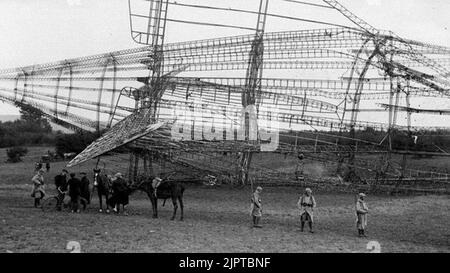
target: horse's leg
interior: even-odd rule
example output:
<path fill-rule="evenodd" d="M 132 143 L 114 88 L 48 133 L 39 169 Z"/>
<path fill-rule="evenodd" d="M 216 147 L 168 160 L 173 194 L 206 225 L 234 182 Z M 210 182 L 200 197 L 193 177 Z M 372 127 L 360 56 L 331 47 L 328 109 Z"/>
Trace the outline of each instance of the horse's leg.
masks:
<path fill-rule="evenodd" d="M 110 209 L 109 202 L 109 193 L 106 193 L 105 197 L 106 201 L 106 212 L 109 213 L 110 212 L 109 207 Z"/>
<path fill-rule="evenodd" d="M 183 221 L 184 217 L 184 207 L 183 202 L 181 194 L 179 197 L 178 195 L 178 200 L 180 204 L 180 211 L 181 215 L 180 217 L 180 221 Z"/>
<path fill-rule="evenodd" d="M 149 190 L 151 191 L 146 191 L 147 194 L 150 200 L 152 208 L 152 218 L 157 218 L 157 213 L 155 198 L 153 194 L 153 191 Z"/>
<path fill-rule="evenodd" d="M 99 201 L 100 210 L 99 208 L 100 213 L 101 212 L 103 211 L 102 200 L 102 195 L 100 191 L 98 190 L 97 189 Z"/>
<path fill-rule="evenodd" d="M 171 220 L 174 220 L 175 218 L 178 206 L 176 197 L 173 196 L 172 198 L 172 202 L 174 207 L 173 214 Z"/>
<path fill-rule="evenodd" d="M 94 195 L 94 193 L 96 186 L 94 186 L 93 185 L 92 190 L 89 197 L 90 197 L 89 200 L 89 204 L 91 202 Z M 98 189 L 97 192 L 98 194 Z"/>
<path fill-rule="evenodd" d="M 153 218 L 158 218 L 158 198 L 157 200 L 156 196 L 153 196 L 153 202 L 152 200 L 153 206 Z"/>

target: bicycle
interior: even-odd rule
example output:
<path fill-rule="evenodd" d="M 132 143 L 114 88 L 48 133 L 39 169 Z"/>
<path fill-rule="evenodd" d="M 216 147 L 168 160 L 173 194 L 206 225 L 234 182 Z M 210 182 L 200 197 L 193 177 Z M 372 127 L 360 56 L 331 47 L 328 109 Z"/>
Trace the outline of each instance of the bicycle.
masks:
<path fill-rule="evenodd" d="M 57 211 L 58 209 L 58 202 L 60 199 L 60 195 L 54 195 L 44 199 L 41 205 L 42 210 L 45 212 Z M 66 210 L 71 211 L 71 198 L 66 194 L 65 193 L 61 206 L 61 210 Z M 84 204 L 82 203 L 88 204 L 88 202 L 85 198 L 81 197 L 80 198 L 80 204 Z"/>

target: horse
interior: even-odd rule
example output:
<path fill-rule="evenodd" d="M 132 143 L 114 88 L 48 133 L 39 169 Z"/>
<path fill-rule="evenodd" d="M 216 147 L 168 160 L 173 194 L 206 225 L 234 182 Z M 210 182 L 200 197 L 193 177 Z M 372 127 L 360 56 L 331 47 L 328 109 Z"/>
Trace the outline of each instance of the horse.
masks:
<path fill-rule="evenodd" d="M 184 214 L 183 195 L 185 188 L 183 185 L 174 181 L 163 181 L 157 188 L 157 192 L 155 197 L 155 192 L 152 184 L 153 178 L 147 177 L 149 178 L 141 178 L 140 182 L 136 185 L 131 187 L 132 190 L 140 190 L 147 193 L 152 205 L 153 214 L 153 218 L 158 218 L 157 202 L 159 198 L 160 199 L 164 200 L 164 204 L 167 199 L 172 199 L 173 207 L 173 214 L 170 220 L 175 220 L 179 202 L 181 212 L 180 221 L 183 221 Z"/>
<path fill-rule="evenodd" d="M 106 212 L 109 213 L 109 207 L 108 203 L 110 195 L 111 187 L 111 182 L 109 178 L 104 174 L 102 174 L 100 169 L 94 169 L 94 187 L 93 187 L 91 196 L 93 196 L 94 189 L 97 188 L 97 190 L 99 201 L 100 208 L 99 211 L 103 213 L 103 206 L 102 197 L 105 196 L 106 202 Z"/>

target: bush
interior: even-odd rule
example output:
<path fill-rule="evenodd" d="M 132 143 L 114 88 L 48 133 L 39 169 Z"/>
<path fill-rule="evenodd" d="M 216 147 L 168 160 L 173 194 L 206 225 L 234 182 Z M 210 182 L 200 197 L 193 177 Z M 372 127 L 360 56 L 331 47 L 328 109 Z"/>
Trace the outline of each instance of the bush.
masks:
<path fill-rule="evenodd" d="M 28 152 L 28 149 L 23 147 L 14 147 L 10 149 L 8 149 L 6 150 L 7 156 L 8 157 L 7 162 L 14 163 L 20 162 L 22 161 L 21 157 L 25 156 Z"/>

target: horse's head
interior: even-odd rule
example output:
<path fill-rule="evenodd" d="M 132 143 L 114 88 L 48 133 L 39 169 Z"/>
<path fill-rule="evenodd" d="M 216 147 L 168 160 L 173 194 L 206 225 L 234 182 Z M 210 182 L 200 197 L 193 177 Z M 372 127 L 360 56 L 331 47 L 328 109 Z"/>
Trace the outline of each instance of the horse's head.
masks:
<path fill-rule="evenodd" d="M 101 170 L 99 169 L 95 169 L 93 170 L 94 174 L 94 186 L 98 186 L 99 182 L 99 178 Z"/>

